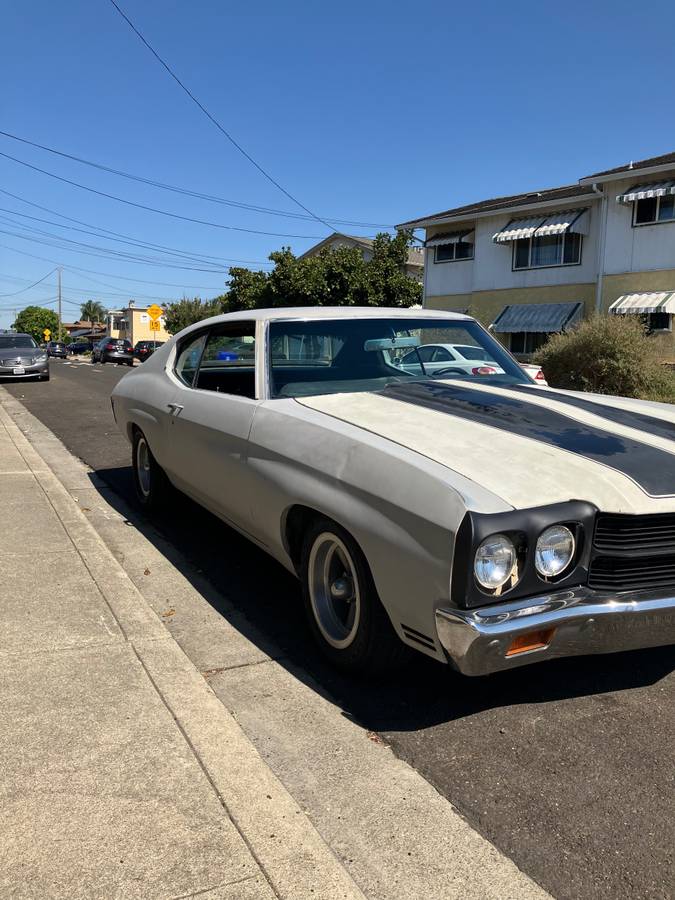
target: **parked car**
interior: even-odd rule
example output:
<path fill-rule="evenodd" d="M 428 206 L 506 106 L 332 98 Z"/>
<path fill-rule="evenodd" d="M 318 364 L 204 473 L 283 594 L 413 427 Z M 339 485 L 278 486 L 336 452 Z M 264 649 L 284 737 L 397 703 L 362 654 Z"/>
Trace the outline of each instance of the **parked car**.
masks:
<path fill-rule="evenodd" d="M 69 343 L 66 347 L 68 354 L 73 355 L 82 354 L 92 350 L 91 342 L 82 340 L 84 341 L 76 341 Z"/>
<path fill-rule="evenodd" d="M 486 349 L 476 344 L 439 344 L 431 343 L 422 345 L 406 354 L 397 362 L 400 367 L 414 374 L 432 374 L 438 376 L 464 373 L 481 376 L 499 374 L 503 374 L 503 370 L 496 365 L 494 360 Z"/>
<path fill-rule="evenodd" d="M 675 406 L 537 388 L 512 356 L 473 318 L 438 311 L 356 308 L 250 310 L 221 316 L 187 328 L 116 385 L 111 398 L 117 425 L 131 443 L 135 488 L 142 507 L 160 506 L 171 483 L 256 542 L 301 580 L 309 625 L 324 654 L 345 669 L 369 671 L 391 664 L 404 644 L 473 676 L 557 657 L 675 644 Z M 486 352 L 480 362 L 501 371 L 493 375 L 411 373 L 392 363 L 392 355 L 426 345 L 431 334 L 443 345 L 478 345 Z"/>
<path fill-rule="evenodd" d="M 23 333 L 0 334 L 0 378 L 20 379 L 33 378 L 43 381 L 49 380 L 49 357 L 46 349 L 40 348 L 36 342 L 30 335 Z"/>
<path fill-rule="evenodd" d="M 92 363 L 99 362 L 103 364 L 107 362 L 114 362 L 118 364 L 125 364 L 129 366 L 133 366 L 133 350 L 130 341 L 125 339 L 115 339 L 106 337 L 93 346 L 92 353 Z"/>
<path fill-rule="evenodd" d="M 133 354 L 135 358 L 139 359 L 139 361 L 143 361 L 150 357 L 155 350 L 162 346 L 164 342 L 161 342 L 149 340 L 149 341 L 144 340 L 142 341 L 138 341 L 133 350 Z"/>
<path fill-rule="evenodd" d="M 542 367 L 538 365 L 530 363 L 520 363 L 521 367 L 531 379 L 532 378 L 537 385 L 545 387 L 548 386 Z"/>
<path fill-rule="evenodd" d="M 58 341 L 49 341 L 46 346 L 47 353 L 51 357 L 61 358 L 65 359 L 67 355 L 66 343 Z"/>

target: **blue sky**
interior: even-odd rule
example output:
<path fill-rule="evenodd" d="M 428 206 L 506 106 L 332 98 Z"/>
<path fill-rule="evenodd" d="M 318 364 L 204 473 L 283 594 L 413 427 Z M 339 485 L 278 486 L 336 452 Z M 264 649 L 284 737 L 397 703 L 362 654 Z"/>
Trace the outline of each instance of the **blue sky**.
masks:
<path fill-rule="evenodd" d="M 672 2 L 475 2 L 471 4 L 372 2 L 231 4 L 216 0 L 120 0 L 121 6 L 187 84 L 251 155 L 308 208 L 322 216 L 386 225 L 486 197 L 563 184 L 600 169 L 675 150 L 672 61 L 675 6 Z M 0 40 L 1 130 L 130 173 L 231 200 L 297 213 L 302 212 L 258 173 L 190 102 L 129 29 L 108 0 L 27 0 L 5 6 Z M 55 274 L 30 290 L 22 290 L 59 264 L 63 266 L 64 320 L 76 319 L 81 300 L 98 298 L 108 307 L 187 295 L 212 296 L 224 290 L 225 271 L 229 260 L 265 261 L 271 251 L 286 243 L 299 253 L 329 232 L 317 222 L 262 214 L 168 192 L 120 178 L 0 137 L 0 151 L 92 188 L 173 213 L 230 226 L 309 237 L 268 236 L 200 225 L 145 211 L 73 187 L 0 157 L 0 187 L 16 196 L 0 195 L 0 320 L 3 328 L 26 303 L 55 303 Z M 50 224 L 68 224 L 55 213 L 138 239 L 219 260 L 205 264 L 158 256 L 157 266 L 122 259 L 107 252 L 134 248 Z M 90 253 L 55 240 L 56 235 L 97 245 Z M 371 236 L 377 228 L 339 227 L 343 231 Z M 54 212 L 28 207 L 24 199 Z"/>

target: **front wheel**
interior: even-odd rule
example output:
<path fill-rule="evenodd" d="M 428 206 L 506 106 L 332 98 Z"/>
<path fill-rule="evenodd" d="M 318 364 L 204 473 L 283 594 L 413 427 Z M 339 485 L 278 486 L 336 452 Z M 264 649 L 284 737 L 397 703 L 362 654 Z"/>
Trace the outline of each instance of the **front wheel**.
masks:
<path fill-rule="evenodd" d="M 310 528 L 304 538 L 301 571 L 304 601 L 310 628 L 323 653 L 335 665 L 349 672 L 376 674 L 388 670 L 405 655 L 406 648 L 397 636 L 377 594 L 365 557 L 352 537 L 338 525 L 326 519 L 318 519 Z"/>
<path fill-rule="evenodd" d="M 145 436 L 140 430 L 136 430 L 134 434 L 132 452 L 132 458 L 133 478 L 136 496 L 139 503 L 144 509 L 153 510 L 159 509 L 165 501 L 169 488 L 169 483 L 163 470 L 156 461 L 150 449 Z"/>

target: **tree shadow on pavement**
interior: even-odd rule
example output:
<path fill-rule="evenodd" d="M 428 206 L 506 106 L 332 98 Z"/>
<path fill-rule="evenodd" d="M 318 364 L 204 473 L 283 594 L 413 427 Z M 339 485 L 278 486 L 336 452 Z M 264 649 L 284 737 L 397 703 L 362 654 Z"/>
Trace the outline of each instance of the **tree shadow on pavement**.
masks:
<path fill-rule="evenodd" d="M 141 532 L 203 595 L 211 606 L 268 655 L 275 658 L 295 676 L 341 707 L 345 715 L 373 732 L 399 732 L 416 731 L 500 707 L 553 702 L 572 698 L 629 690 L 657 683 L 675 669 L 673 647 L 667 647 L 608 655 L 571 658 L 547 662 L 479 678 L 465 678 L 448 667 L 412 651 L 407 665 L 382 680 L 369 682 L 366 691 L 362 681 L 346 677 L 329 666 L 318 651 L 307 628 L 297 580 L 259 548 L 184 495 L 174 491 L 169 514 L 151 516 L 140 512 L 134 504 L 130 466 L 95 471 L 93 481 L 99 490 L 97 477 L 113 490 L 104 490 L 105 500 Z"/>

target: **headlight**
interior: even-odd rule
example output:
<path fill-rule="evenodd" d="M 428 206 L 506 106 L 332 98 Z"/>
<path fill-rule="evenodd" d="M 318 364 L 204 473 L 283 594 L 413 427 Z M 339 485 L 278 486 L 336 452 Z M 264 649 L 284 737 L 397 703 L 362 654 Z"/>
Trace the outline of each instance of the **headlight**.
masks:
<path fill-rule="evenodd" d="M 485 539 L 477 549 L 474 561 L 474 572 L 477 582 L 483 587 L 490 590 L 496 590 L 510 580 L 516 563 L 516 549 L 510 538 L 503 534 L 495 534 Z"/>
<path fill-rule="evenodd" d="M 49 356 L 45 353 L 34 358 L 33 361 L 34 364 L 45 362 L 47 361 L 48 357 Z"/>
<path fill-rule="evenodd" d="M 562 525 L 555 525 L 544 530 L 540 535 L 537 541 L 535 553 L 535 566 L 540 575 L 547 578 L 554 577 L 562 573 L 569 565 L 575 553 L 575 538 L 570 529 Z"/>

